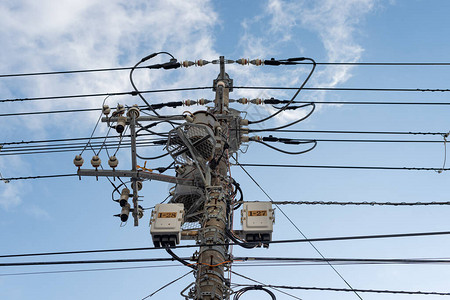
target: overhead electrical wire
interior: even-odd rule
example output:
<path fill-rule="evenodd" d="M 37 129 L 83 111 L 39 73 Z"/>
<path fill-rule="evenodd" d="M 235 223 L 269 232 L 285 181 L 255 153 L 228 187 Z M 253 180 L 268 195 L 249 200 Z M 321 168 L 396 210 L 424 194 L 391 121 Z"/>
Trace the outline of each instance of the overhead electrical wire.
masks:
<path fill-rule="evenodd" d="M 267 167 L 290 168 L 307 168 L 330 169 L 349 169 L 372 170 L 390 170 L 397 171 L 395 170 L 402 171 L 449 171 L 450 168 L 421 167 L 401 167 L 379 166 L 357 166 L 323 165 L 304 165 L 282 164 L 267 164 L 247 163 L 243 163 L 239 165 L 247 167 Z"/>
<path fill-rule="evenodd" d="M 424 232 L 406 233 L 386 234 L 370 235 L 348 236 L 327 237 L 303 239 L 276 240 L 264 242 L 270 244 L 304 243 L 313 242 L 345 241 L 378 239 L 395 238 L 427 237 L 438 236 L 443 236 L 450 235 L 450 231 L 437 231 L 433 232 Z M 100 249 L 92 250 L 80 250 L 72 251 L 50 252 L 31 253 L 11 254 L 6 254 L 0 255 L 0 258 L 25 257 L 32 256 L 62 255 L 73 254 L 81 254 L 109 252 L 143 251 L 152 250 L 165 250 L 164 248 L 152 247 L 141 247 L 137 248 Z M 193 248 L 211 245 L 211 244 L 198 244 L 194 245 L 183 245 L 171 246 L 170 249 L 189 248 Z M 224 246 L 237 245 L 234 243 L 226 243 L 222 244 L 213 244 L 219 246 Z"/>
<path fill-rule="evenodd" d="M 450 92 L 450 89 L 433 89 L 425 88 L 427 89 L 421 88 L 352 88 L 322 87 L 304 87 L 303 90 L 320 91 L 362 91 L 385 92 Z M 299 88 L 293 87 L 288 87 L 266 86 L 233 86 L 234 89 L 249 89 L 272 90 L 296 90 Z"/>
<path fill-rule="evenodd" d="M 136 96 L 140 94 L 152 93 L 171 92 L 193 90 L 212 89 L 212 86 L 203 86 L 199 87 L 180 88 L 164 89 L 160 89 L 140 91 L 138 93 L 135 91 L 118 92 L 104 93 L 76 94 L 72 95 L 44 96 L 40 97 L 14 98 L 0 99 L 0 103 L 7 102 L 20 102 L 44 100 L 59 100 L 77 98 L 90 98 L 94 97 L 117 96 L 129 95 Z M 363 91 L 386 92 L 449 92 L 450 89 L 438 89 L 406 88 L 347 88 L 325 87 L 305 87 L 301 90 L 326 91 Z M 273 90 L 298 90 L 298 87 L 254 86 L 232 86 L 236 89 L 250 89 Z M 314 102 L 307 102 L 310 104 L 314 104 Z"/>
<path fill-rule="evenodd" d="M 75 98 L 89 98 L 96 97 L 117 96 L 128 95 L 135 96 L 139 95 L 134 91 L 129 91 L 125 92 L 100 93 L 83 94 L 67 95 L 56 96 L 34 97 L 22 98 L 0 99 L 0 103 L 7 102 L 24 102 L 28 101 L 51 100 L 59 100 Z M 179 91 L 196 90 L 209 89 L 213 88 L 210 86 L 202 87 L 177 88 L 167 89 L 160 89 L 140 91 L 138 92 L 142 94 L 149 93 L 174 92 Z"/>
<path fill-rule="evenodd" d="M 364 134 L 387 135 L 440 135 L 442 136 L 447 134 L 449 132 L 428 132 L 394 131 L 360 131 L 338 130 L 295 130 L 283 129 L 281 130 L 274 130 L 274 132 L 302 133 L 312 133 L 335 134 Z M 2 142 L 0 145 L 16 145 L 25 144 L 46 143 L 63 142 L 67 142 L 99 139 L 101 140 L 106 138 L 109 139 L 118 138 L 118 136 L 96 136 L 91 138 L 89 137 L 70 138 L 62 139 L 35 140 L 24 141 Z M 137 136 L 153 136 L 153 134 L 140 134 Z M 121 135 L 125 138 L 129 138 L 131 135 Z M 270 130 L 266 129 L 266 131 L 272 131 Z"/>
<path fill-rule="evenodd" d="M 450 201 L 445 201 L 441 202 L 437 201 L 429 202 L 378 202 L 374 201 L 368 202 L 370 201 L 357 202 L 349 201 L 345 202 L 337 201 L 273 201 L 273 204 L 282 205 L 325 205 L 346 206 L 350 205 L 361 206 L 433 206 L 450 205 Z"/>
<path fill-rule="evenodd" d="M 450 296 L 450 292 L 436 292 L 432 291 L 428 292 L 424 291 L 414 291 L 392 290 L 386 290 L 364 289 L 351 289 L 339 288 L 317 287 L 294 286 L 278 285 L 262 285 L 259 287 L 272 288 L 284 289 L 297 290 L 313 290 L 326 291 L 349 292 L 353 292 L 370 293 L 393 294 L 421 295 L 429 295 Z M 234 284 L 240 286 L 253 286 L 248 284 Z"/>
<path fill-rule="evenodd" d="M 234 257 L 230 262 L 240 262 L 240 265 L 245 266 L 251 266 L 253 262 L 274 262 L 292 264 L 290 263 L 321 262 L 326 263 L 327 261 L 335 263 L 345 263 L 354 265 L 363 264 L 391 264 L 414 265 L 434 265 L 438 264 L 445 265 L 450 265 L 450 259 L 441 259 L 427 258 L 423 259 L 413 258 L 408 258 L 404 259 L 400 258 L 326 258 L 280 257 L 246 257 Z M 0 262 L 0 267 L 34 266 L 61 265 L 83 264 L 128 263 L 159 262 L 174 261 L 178 261 L 182 260 L 184 265 L 193 267 L 197 265 L 196 263 L 188 263 L 187 261 L 191 259 L 190 257 L 173 257 L 171 258 L 134 258 L 112 259 L 79 260 L 63 261 L 47 261 L 17 262 Z"/>
<path fill-rule="evenodd" d="M 324 105 L 333 105 L 337 104 L 348 105 L 434 105 L 436 106 L 443 105 L 445 106 L 450 105 L 450 102 L 380 102 L 373 102 L 355 101 L 295 101 L 292 103 L 311 103 Z M 18 112 L 8 113 L 0 114 L 0 117 L 4 117 L 19 116 L 51 114 L 71 113 L 86 112 L 97 111 L 101 111 L 101 108 L 82 108 L 78 109 L 55 110 L 45 111 Z M 148 106 L 138 106 L 142 109 Z M 152 107 L 154 107 L 158 104 L 153 104 Z M 159 109 L 158 107 L 154 109 Z"/>
<path fill-rule="evenodd" d="M 18 73 L 6 74 L 0 74 L 0 78 L 16 77 L 37 76 L 60 75 L 83 73 L 105 72 L 118 71 L 129 71 L 134 67 L 130 66 L 128 67 L 119 67 L 101 68 L 89 69 L 69 70 L 57 71 L 35 72 Z M 450 63 L 446 62 L 316 62 L 316 65 L 347 65 L 370 66 L 446 66 L 450 65 Z M 299 62 L 296 64 L 313 64 L 310 62 Z M 147 68 L 147 66 L 135 67 L 133 68 L 139 69 L 143 69 Z"/>

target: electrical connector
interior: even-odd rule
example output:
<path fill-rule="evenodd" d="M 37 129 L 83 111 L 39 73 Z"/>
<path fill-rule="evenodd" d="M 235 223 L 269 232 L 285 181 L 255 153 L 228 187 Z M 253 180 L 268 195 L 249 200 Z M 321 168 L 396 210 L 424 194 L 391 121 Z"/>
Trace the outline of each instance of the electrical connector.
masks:
<path fill-rule="evenodd" d="M 195 62 L 196 66 L 201 66 L 199 67 L 204 66 L 208 64 L 212 62 L 206 60 L 200 59 Z"/>

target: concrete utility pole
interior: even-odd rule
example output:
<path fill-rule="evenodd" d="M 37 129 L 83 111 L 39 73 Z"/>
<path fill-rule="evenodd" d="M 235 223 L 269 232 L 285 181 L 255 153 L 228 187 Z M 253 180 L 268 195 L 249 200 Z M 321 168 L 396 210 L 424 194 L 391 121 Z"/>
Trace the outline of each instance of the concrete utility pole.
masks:
<path fill-rule="evenodd" d="M 203 245 L 214 244 L 225 244 L 228 240 L 225 232 L 228 220 L 231 203 L 231 199 L 227 196 L 231 194 L 229 183 L 222 178 L 228 178 L 228 153 L 225 157 L 223 152 L 228 152 L 228 148 L 230 143 L 228 136 L 231 128 L 228 103 L 229 103 L 229 92 L 232 87 L 232 81 L 225 72 L 225 66 L 224 57 L 220 56 L 220 74 L 214 82 L 214 86 L 216 94 L 214 104 L 214 108 L 211 112 L 218 122 L 216 129 L 216 144 L 215 163 L 215 173 L 211 177 L 211 186 L 206 188 L 206 199 L 200 234 L 199 243 Z M 229 284 L 225 278 L 224 269 L 227 265 L 225 262 L 230 260 L 230 255 L 228 250 L 228 246 L 202 246 L 199 251 L 198 258 L 198 267 L 196 277 L 196 299 L 212 300 L 229 298 Z"/>
<path fill-rule="evenodd" d="M 187 299 L 204 300 L 218 300 L 229 299 L 232 292 L 229 281 L 225 275 L 232 262 L 228 244 L 229 238 L 241 245 L 248 245 L 247 240 L 253 243 L 250 248 L 270 240 L 272 231 L 273 213 L 270 203 L 244 203 L 242 218 L 243 231 L 239 234 L 233 233 L 232 220 L 235 204 L 233 200 L 240 186 L 231 178 L 229 160 L 231 155 L 236 154 L 243 142 L 248 142 L 248 129 L 243 127 L 249 122 L 241 117 L 241 111 L 229 107 L 229 94 L 233 89 L 233 81 L 225 71 L 225 65 L 235 61 L 226 61 L 222 55 L 219 60 L 212 61 L 220 64 L 220 73 L 213 83 L 215 94 L 214 106 L 193 113 L 171 116 L 141 116 L 137 105 L 125 109 L 121 104 L 110 116 L 111 111 L 107 105 L 103 107 L 103 121 L 116 130 L 122 140 L 126 126 L 130 126 L 131 170 L 117 170 L 118 161 L 115 156 L 109 157 L 108 163 L 112 170 L 99 169 L 101 162 L 100 157 L 95 154 L 90 164 L 96 169 L 81 169 L 83 162 L 81 155 L 77 155 L 74 160 L 79 176 L 112 177 L 127 177 L 131 179 L 131 190 L 123 183 L 114 189 L 121 195 L 118 201 L 122 209 L 119 215 L 122 222 L 126 222 L 131 211 L 134 219 L 134 225 L 138 226 L 138 221 L 143 215 L 142 207 L 138 205 L 138 192 L 142 187 L 142 180 L 156 180 L 175 184 L 172 190 L 169 203 L 156 204 L 150 221 L 151 227 L 150 231 L 155 247 L 164 247 L 170 255 L 183 264 L 194 268 L 195 281 L 180 293 Z M 136 150 L 138 131 L 146 128 L 142 122 L 155 122 L 148 127 L 164 122 L 170 122 L 173 128 L 159 144 L 166 144 L 165 148 L 174 159 L 176 172 L 175 176 L 154 173 L 153 170 L 138 166 Z M 194 264 L 187 263 L 172 252 L 170 248 L 179 243 L 181 239 L 195 239 L 200 248 L 192 257 Z M 211 102 L 201 98 L 197 103 L 201 105 Z M 199 60 L 195 64 L 201 66 L 205 61 Z M 175 120 L 186 121 L 181 124 L 171 122 Z M 188 228 L 190 224 L 195 224 L 194 230 Z M 127 202 L 131 196 L 133 207 Z M 187 67 L 195 63 L 186 61 Z M 248 64 L 248 60 L 241 60 L 243 64 Z M 189 289 L 186 295 L 182 293 Z"/>

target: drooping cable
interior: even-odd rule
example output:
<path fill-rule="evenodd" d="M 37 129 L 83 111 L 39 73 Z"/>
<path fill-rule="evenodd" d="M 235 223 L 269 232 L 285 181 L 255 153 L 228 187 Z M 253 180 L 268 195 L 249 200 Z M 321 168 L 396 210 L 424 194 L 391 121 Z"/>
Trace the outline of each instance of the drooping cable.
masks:
<path fill-rule="evenodd" d="M 251 124 L 255 124 L 259 123 L 264 122 L 276 116 L 282 112 L 286 110 L 286 109 L 295 99 L 300 92 L 304 87 L 309 80 L 313 73 L 316 67 L 316 62 L 311 58 L 304 57 L 296 59 L 299 60 L 307 60 L 312 62 L 312 67 L 309 74 L 308 75 L 301 85 L 292 97 L 290 101 L 281 108 L 278 110 L 273 114 L 265 118 L 255 121 L 249 121 L 249 125 Z"/>

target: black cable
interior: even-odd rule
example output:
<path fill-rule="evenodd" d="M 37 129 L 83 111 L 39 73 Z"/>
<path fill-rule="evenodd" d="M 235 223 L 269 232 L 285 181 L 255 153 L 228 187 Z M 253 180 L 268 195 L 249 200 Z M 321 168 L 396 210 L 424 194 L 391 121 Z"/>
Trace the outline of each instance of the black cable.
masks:
<path fill-rule="evenodd" d="M 365 134 L 388 135 L 439 135 L 444 136 L 449 132 L 420 132 L 398 131 L 360 131 L 338 130 L 296 130 L 286 129 L 278 130 L 280 129 L 275 130 L 265 129 L 264 131 L 282 132 L 299 133 L 313 133 L 336 134 Z"/>
<path fill-rule="evenodd" d="M 254 286 L 250 286 L 243 288 L 235 293 L 234 297 L 233 298 L 234 300 L 238 300 L 244 293 L 249 291 L 252 290 L 260 290 L 265 292 L 271 296 L 272 300 L 276 300 L 276 298 L 274 294 L 269 290 L 259 285 L 252 285 Z"/>
<path fill-rule="evenodd" d="M 312 62 L 312 67 L 309 74 L 308 75 L 301 85 L 297 90 L 295 94 L 294 94 L 289 102 L 273 114 L 269 116 L 259 120 L 255 121 L 248 121 L 249 125 L 251 124 L 255 124 L 259 123 L 264 122 L 276 116 L 288 108 L 290 104 L 294 101 L 297 96 L 304 87 L 309 80 L 313 73 L 316 67 L 316 64 L 313 58 L 307 58 L 303 57 L 302 60 L 307 60 Z"/>
<path fill-rule="evenodd" d="M 329 237 L 318 238 L 302 239 L 278 240 L 265 242 L 265 243 L 274 244 L 300 243 L 311 242 L 345 241 L 356 240 L 382 239 L 387 238 L 421 237 L 431 236 L 450 235 L 450 231 L 439 231 L 437 232 L 427 232 L 409 233 L 389 234 L 369 235 L 351 236 Z M 60 255 L 75 254 L 79 254 L 117 252 L 137 251 L 160 250 L 164 248 L 150 247 L 142 247 L 138 248 L 130 248 L 110 249 L 88 250 L 53 252 L 32 253 L 18 254 L 12 254 L 0 255 L 0 258 L 22 257 L 35 256 Z M 187 248 L 194 248 L 204 246 L 211 246 L 211 244 L 197 244 L 195 245 L 185 245 L 171 246 L 170 249 Z M 218 246 L 227 246 L 238 245 L 234 243 L 225 243 L 221 244 L 214 244 Z"/>
<path fill-rule="evenodd" d="M 313 103 L 308 104 L 312 106 L 312 107 L 311 111 L 303 117 L 300 118 L 294 121 L 287 124 L 282 125 L 277 127 L 271 128 L 268 129 L 271 130 L 277 130 L 292 126 L 308 118 L 312 115 L 315 110 L 316 107 L 317 106 Z M 264 129 L 249 129 L 249 132 L 258 132 L 265 131 Z"/>
<path fill-rule="evenodd" d="M 366 201 L 362 202 L 349 202 L 327 201 L 275 201 L 272 203 L 279 205 L 328 205 L 345 206 L 349 205 L 364 206 L 433 206 L 446 205 L 450 205 L 450 201 L 440 202 L 434 202 L 436 201 L 430 202 L 376 202 L 374 201 L 370 202 Z"/>
<path fill-rule="evenodd" d="M 190 271 L 185 274 L 175 279 L 164 285 L 160 288 L 158 289 L 154 292 L 148 295 L 141 299 L 144 300 L 151 297 L 163 289 L 167 287 L 181 279 L 192 273 L 194 271 Z"/>
<path fill-rule="evenodd" d="M 390 264 L 450 264 L 450 259 L 444 259 L 422 258 L 409 258 L 405 259 L 397 258 L 390 259 L 364 258 L 325 258 L 327 259 L 319 258 L 306 258 L 270 257 L 234 257 L 233 259 L 236 261 L 252 262 L 255 261 L 272 261 L 295 262 L 325 262 L 327 261 L 339 263 L 367 263 L 376 264 L 383 263 Z"/>
<path fill-rule="evenodd" d="M 137 95 L 136 91 L 131 91 L 129 92 L 102 93 L 81 94 L 71 95 L 53 96 L 37 97 L 22 98 L 8 99 L 0 99 L 0 103 L 7 102 L 20 102 L 28 101 L 51 100 L 58 100 L 76 98 L 85 98 L 98 97 L 113 96 L 117 96 L 130 95 L 135 96 Z M 181 91 L 195 90 L 208 89 L 213 89 L 209 86 L 204 87 L 179 88 L 166 89 L 150 90 L 140 91 L 139 94 L 152 93 L 170 92 Z"/>
<path fill-rule="evenodd" d="M 19 73 L 7 74 L 0 74 L 0 78 L 16 77 L 35 76 L 57 75 L 72 74 L 81 73 L 104 72 L 117 71 L 130 70 L 134 67 L 114 67 L 110 68 L 87 69 L 75 70 L 56 71 L 38 72 Z M 370 66 L 446 66 L 450 65 L 450 63 L 442 62 L 316 62 L 316 65 L 347 65 Z M 313 63 L 307 62 L 299 62 L 296 64 L 303 64 L 307 65 Z M 142 67 L 137 67 L 137 69 L 143 69 L 148 67 L 144 66 Z"/>
<path fill-rule="evenodd" d="M 302 142 L 302 144 L 313 143 L 314 145 L 308 149 L 296 152 L 286 151 L 270 145 L 262 141 L 256 140 L 252 140 L 254 141 L 279 152 L 286 154 L 293 155 L 297 155 L 306 153 L 312 151 L 317 145 L 317 140 L 313 140 L 304 142 Z"/>
<path fill-rule="evenodd" d="M 303 165 L 271 164 L 264 164 L 246 163 L 242 163 L 241 166 L 252 167 L 268 167 L 291 168 L 309 168 L 332 169 L 352 169 L 375 170 L 392 170 L 415 171 L 449 171 L 450 168 L 446 168 L 444 169 L 440 168 L 420 167 L 400 167 L 378 166 L 355 166 L 321 165 Z"/>
<path fill-rule="evenodd" d="M 33 266 L 52 265 L 56 265 L 79 264 L 92 264 L 115 263 L 123 263 L 146 262 L 155 262 L 170 261 L 174 261 L 176 258 L 143 258 L 139 259 L 119 259 L 97 260 L 88 260 L 66 261 L 52 261 L 30 262 L 26 262 L 4 263 L 0 263 L 0 267 L 23 266 Z M 188 259 L 190 258 L 185 258 Z"/>
<path fill-rule="evenodd" d="M 440 143 L 440 144 L 445 142 L 441 140 L 389 140 L 383 139 L 385 140 L 373 139 L 315 139 L 317 138 L 311 139 L 294 139 L 296 138 L 290 140 L 294 141 L 298 141 L 302 143 L 303 144 L 307 143 L 322 142 L 338 142 L 361 143 Z M 251 140 L 260 143 L 265 144 L 264 142 L 256 140 Z M 263 129 L 259 130 L 263 132 Z M 270 147 L 270 146 L 266 144 L 266 146 Z"/>
<path fill-rule="evenodd" d="M 33 176 L 23 177 L 19 177 L 3 178 L 3 180 L 10 181 L 19 180 L 38 179 L 58 178 L 64 177 L 68 177 L 79 176 L 76 174 L 60 174 L 58 175 L 43 175 Z"/>
<path fill-rule="evenodd" d="M 450 92 L 450 89 L 436 89 L 404 88 L 346 88 L 324 87 L 304 87 L 303 90 L 322 91 L 363 91 L 386 92 Z M 249 89 L 272 90 L 295 90 L 299 88 L 294 87 L 287 87 L 265 86 L 233 86 L 233 88 L 238 89 Z"/>
<path fill-rule="evenodd" d="M 421 295 L 433 295 L 450 296 L 450 292 L 434 292 L 412 291 L 388 290 L 384 290 L 362 289 L 355 289 L 337 288 L 315 287 L 294 286 L 276 285 L 264 285 L 261 287 L 274 288 L 282 289 L 301 290 L 311 290 L 330 291 L 351 292 L 372 293 L 395 294 Z M 239 284 L 239 286 L 247 286 L 247 284 Z"/>
<path fill-rule="evenodd" d="M 170 245 L 162 245 L 165 249 L 168 254 L 175 260 L 186 266 L 187 266 L 193 269 L 193 270 L 197 270 L 196 265 L 194 265 L 186 261 L 186 260 L 190 258 L 181 258 L 177 255 L 170 249 Z"/>
<path fill-rule="evenodd" d="M 167 54 L 167 52 L 156 52 L 158 53 L 153 53 L 143 58 L 131 68 L 129 75 L 130 82 L 135 92 L 150 109 L 154 112 L 156 116 L 160 116 L 159 115 L 156 111 L 147 101 L 143 96 L 139 90 L 137 88 L 133 80 L 133 74 L 135 69 L 142 63 L 146 61 L 155 57 L 160 54 L 165 53 Z M 170 53 L 169 55 L 173 58 L 173 57 Z"/>

